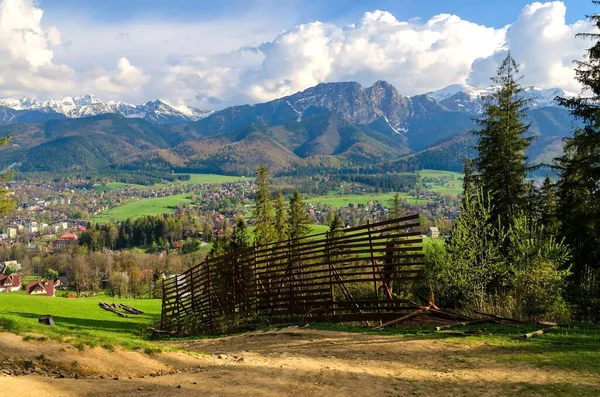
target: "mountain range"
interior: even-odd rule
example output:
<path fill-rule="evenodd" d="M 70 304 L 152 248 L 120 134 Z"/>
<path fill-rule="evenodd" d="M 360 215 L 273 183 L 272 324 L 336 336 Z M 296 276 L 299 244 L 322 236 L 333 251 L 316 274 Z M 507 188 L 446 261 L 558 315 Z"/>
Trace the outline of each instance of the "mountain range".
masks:
<path fill-rule="evenodd" d="M 0 125 L 4 125 L 51 120 L 69 119 L 94 116 L 105 114 L 115 114 L 127 118 L 140 118 L 156 124 L 171 124 L 195 121 L 210 114 L 212 112 L 197 109 L 192 107 L 170 104 L 161 100 L 148 101 L 140 105 L 133 105 L 117 101 L 103 102 L 92 94 L 88 95 L 58 99 L 53 98 L 46 101 L 39 101 L 34 98 L 0 98 Z"/>
<path fill-rule="evenodd" d="M 260 104 L 236 106 L 213 112 L 184 107 L 175 107 L 162 101 L 153 101 L 135 106 L 117 102 L 101 102 L 92 95 L 39 102 L 28 98 L 0 100 L 0 118 L 5 125 L 0 128 L 0 136 L 12 136 L 10 144 L 0 150 L 0 162 L 4 164 L 18 163 L 22 171 L 92 170 L 107 167 L 126 169 L 151 169 L 251 174 L 261 162 L 276 172 L 333 172 L 350 167 L 373 168 L 389 171 L 423 167 L 460 170 L 465 156 L 472 156 L 474 140 L 468 132 L 475 128 L 474 118 L 479 116 L 486 97 L 494 90 L 455 85 L 422 95 L 403 96 L 389 83 L 380 80 L 368 88 L 354 82 L 323 83 L 292 95 Z M 562 150 L 562 138 L 571 133 L 574 121 L 566 110 L 555 105 L 554 97 L 575 95 L 561 90 L 530 88 L 522 94 L 531 101 L 527 116 L 531 126 L 530 132 L 537 137 L 529 153 L 531 160 L 546 162 Z M 15 113 L 19 115 L 9 119 L 3 116 Z"/>

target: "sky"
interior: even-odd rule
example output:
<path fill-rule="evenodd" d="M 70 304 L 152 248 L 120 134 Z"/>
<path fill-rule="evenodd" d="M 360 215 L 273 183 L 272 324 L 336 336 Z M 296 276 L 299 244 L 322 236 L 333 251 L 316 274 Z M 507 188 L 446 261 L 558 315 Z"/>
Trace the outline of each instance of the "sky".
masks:
<path fill-rule="evenodd" d="M 367 87 L 379 79 L 391 82 L 402 95 L 421 94 L 453 84 L 467 84 L 478 87 L 488 86 L 497 66 L 509 50 L 521 67 L 524 84 L 579 92 L 580 87 L 574 78 L 573 61 L 582 58 L 591 42 L 575 38 L 576 33 L 595 31 L 584 15 L 600 11 L 587 0 L 540 2 L 512 0 L 229 0 L 113 0 L 91 1 L 69 0 L 0 0 L 0 97 L 60 98 L 91 93 L 102 99 L 139 103 L 158 98 L 174 103 L 206 109 L 217 109 L 236 104 L 263 102 L 300 91 L 322 82 L 357 81 Z"/>

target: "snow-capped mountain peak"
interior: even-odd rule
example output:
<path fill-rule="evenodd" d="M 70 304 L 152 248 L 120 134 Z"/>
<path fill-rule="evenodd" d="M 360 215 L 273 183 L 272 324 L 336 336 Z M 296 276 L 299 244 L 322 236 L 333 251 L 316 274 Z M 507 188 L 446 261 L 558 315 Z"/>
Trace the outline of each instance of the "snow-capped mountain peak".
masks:
<path fill-rule="evenodd" d="M 478 88 L 462 84 L 454 84 L 438 90 L 429 92 L 426 95 L 448 108 L 449 110 L 462 111 L 473 113 L 480 113 L 487 97 L 496 91 L 499 87 Z M 533 87 L 525 87 L 522 96 L 530 101 L 529 106 L 533 108 L 538 108 L 558 105 L 555 99 L 557 96 L 562 97 L 567 97 L 576 96 L 576 94 L 557 88 L 546 89 Z"/>
<path fill-rule="evenodd" d="M 0 125 L 18 123 L 21 115 L 23 120 L 30 121 L 42 120 L 62 115 L 68 118 L 77 118 L 93 116 L 104 114 L 116 114 L 129 118 L 142 118 L 155 123 L 162 124 L 184 123 L 197 120 L 206 116 L 213 112 L 202 110 L 186 106 L 172 106 L 165 101 L 159 100 L 148 101 L 140 105 L 134 105 L 118 101 L 108 101 L 104 102 L 92 94 L 72 97 L 68 96 L 60 99 L 52 98 L 42 102 L 34 98 L 0 98 L 0 107 L 8 108 L 8 113 L 4 112 L 0 118 Z M 31 112 L 39 112 L 37 115 Z"/>

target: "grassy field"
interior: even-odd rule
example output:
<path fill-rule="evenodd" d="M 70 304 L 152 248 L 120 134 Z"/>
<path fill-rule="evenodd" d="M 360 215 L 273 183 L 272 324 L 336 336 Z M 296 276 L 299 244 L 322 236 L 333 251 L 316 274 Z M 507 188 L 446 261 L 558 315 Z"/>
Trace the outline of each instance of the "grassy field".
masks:
<path fill-rule="evenodd" d="M 51 297 L 29 296 L 22 291 L 0 294 L 0 327 L 5 330 L 18 333 L 27 332 L 38 333 L 55 340 L 66 340 L 80 348 L 87 346 L 102 346 L 109 349 L 116 344 L 130 349 L 148 348 L 154 344 L 144 340 L 143 335 L 145 328 L 151 325 L 160 318 L 161 301 L 153 299 L 114 299 L 106 296 L 72 299 L 57 297 Z M 129 315 L 126 319 L 98 307 L 98 301 L 122 303 L 132 306 L 144 312 L 143 315 Z M 38 323 L 38 316 L 52 314 L 56 326 L 50 327 Z"/>
<path fill-rule="evenodd" d="M 145 188 L 145 185 L 131 184 L 119 182 L 110 182 L 103 185 L 99 185 L 94 187 L 93 189 L 99 191 L 109 192 L 112 191 L 125 188 L 127 186 L 132 186 L 138 188 Z"/>
<path fill-rule="evenodd" d="M 191 178 L 189 181 L 183 181 L 182 184 L 198 184 L 196 185 L 205 184 L 219 184 L 232 182 L 245 181 L 250 181 L 254 179 L 249 177 L 239 176 L 231 176 L 212 174 L 189 174 Z"/>
<path fill-rule="evenodd" d="M 189 194 L 180 194 L 166 197 L 154 198 L 148 198 L 135 201 L 104 211 L 93 217 L 93 221 L 100 223 L 105 223 L 111 220 L 118 221 L 129 218 L 133 219 L 148 215 L 159 215 L 165 213 L 174 213 L 176 206 L 192 202 L 187 198 Z"/>
<path fill-rule="evenodd" d="M 315 204 L 320 202 L 324 205 L 328 205 L 337 208 L 349 207 L 347 206 L 352 203 L 355 205 L 362 204 L 367 204 L 369 201 L 378 202 L 384 206 L 390 206 L 395 193 L 384 193 L 380 194 L 365 194 L 335 195 L 317 196 L 305 199 L 305 202 Z M 418 199 L 405 193 L 399 193 L 404 201 L 412 205 L 423 205 L 427 203 L 427 200 L 422 199 Z"/>
<path fill-rule="evenodd" d="M 463 174 L 456 172 L 432 170 L 423 170 L 418 172 L 421 183 L 426 189 L 437 193 L 457 195 L 462 193 Z M 441 180 L 438 182 L 427 182 L 423 181 L 424 178 L 439 179 Z"/>

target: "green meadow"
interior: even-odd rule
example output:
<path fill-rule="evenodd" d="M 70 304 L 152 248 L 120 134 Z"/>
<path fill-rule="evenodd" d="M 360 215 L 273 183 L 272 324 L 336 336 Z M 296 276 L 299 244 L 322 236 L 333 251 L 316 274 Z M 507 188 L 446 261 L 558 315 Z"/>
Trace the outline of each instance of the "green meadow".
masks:
<path fill-rule="evenodd" d="M 247 181 L 251 181 L 255 179 L 253 178 L 241 176 L 232 176 L 213 174 L 190 174 L 190 180 L 181 182 L 184 184 L 198 184 L 196 185 L 205 184 L 220 184 L 234 182 Z"/>
<path fill-rule="evenodd" d="M 436 193 L 456 195 L 462 193 L 463 174 L 456 172 L 432 170 L 423 170 L 418 172 L 420 183 L 425 189 Z M 443 179 L 439 182 L 425 182 L 422 178 Z"/>
<path fill-rule="evenodd" d="M 337 208 L 349 207 L 347 206 L 352 203 L 356 206 L 360 204 L 366 204 L 371 201 L 374 202 L 378 202 L 385 207 L 389 207 L 396 193 L 383 193 L 379 194 L 361 194 L 333 195 L 317 196 L 305 199 L 305 202 L 314 204 L 319 203 Z M 427 200 L 423 199 L 418 199 L 415 197 L 403 193 L 399 193 L 402 198 L 402 200 L 412 205 L 423 205 L 427 203 Z"/>
<path fill-rule="evenodd" d="M 44 335 L 35 337 L 68 341 L 80 349 L 86 346 L 100 346 L 110 349 L 116 345 L 131 349 L 149 348 L 153 345 L 144 339 L 146 327 L 151 326 L 160 319 L 161 300 L 153 299 L 117 299 L 102 295 L 96 297 L 82 298 L 74 298 L 30 296 L 21 291 L 0 294 L 0 330 L 18 333 L 28 332 Z M 105 311 L 98 306 L 98 301 L 127 304 L 145 313 L 141 315 L 134 315 L 123 312 L 129 317 L 123 318 L 111 312 Z M 52 315 L 55 322 L 54 326 L 42 325 L 38 323 L 39 316 L 48 314 Z"/>
<path fill-rule="evenodd" d="M 129 218 L 135 219 L 147 215 L 159 215 L 165 213 L 174 213 L 177 206 L 192 202 L 186 193 L 164 197 L 139 199 L 141 200 L 129 202 L 122 205 L 102 212 L 93 217 L 93 221 L 100 223 L 106 223 L 110 221 L 120 221 Z"/>

